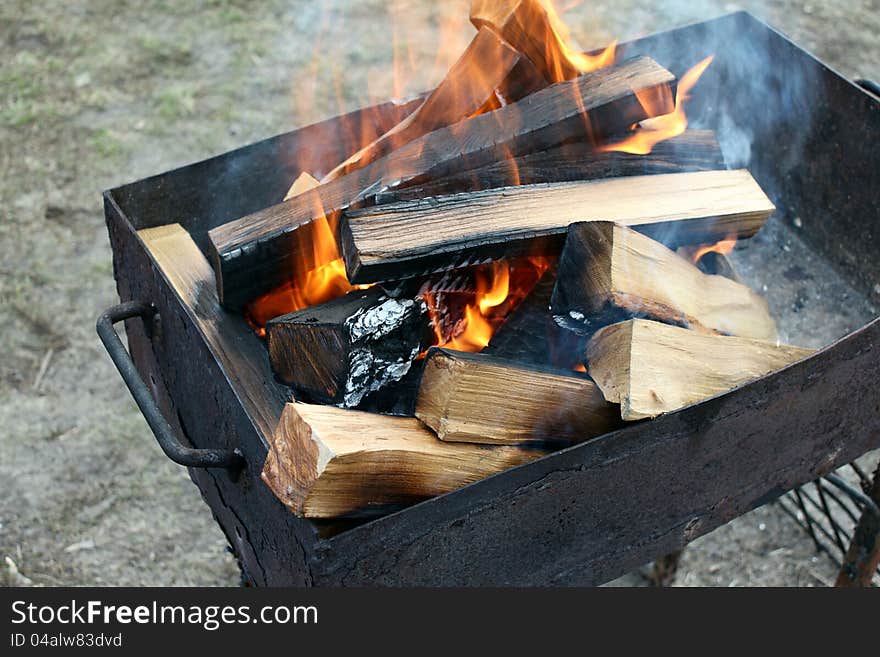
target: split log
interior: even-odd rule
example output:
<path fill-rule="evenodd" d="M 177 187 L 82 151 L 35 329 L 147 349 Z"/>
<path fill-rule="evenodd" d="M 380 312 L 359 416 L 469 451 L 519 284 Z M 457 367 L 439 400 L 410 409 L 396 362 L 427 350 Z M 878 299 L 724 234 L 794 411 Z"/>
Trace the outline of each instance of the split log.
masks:
<path fill-rule="evenodd" d="M 648 320 L 635 319 L 604 327 L 595 333 L 588 346 L 586 356 L 589 373 L 602 391 L 607 401 L 621 404 L 621 417 L 625 420 L 635 420 L 665 413 L 728 391 L 812 355 L 813 350 L 736 337 L 709 335 Z"/>
<path fill-rule="evenodd" d="M 690 130 L 674 138 L 657 144 L 648 155 L 639 155 L 614 151 L 597 151 L 589 142 L 574 142 L 551 149 L 497 162 L 469 171 L 462 171 L 441 179 L 428 181 L 420 185 L 386 191 L 374 197 L 376 204 L 381 205 L 422 198 L 520 185 L 580 181 L 622 177 L 725 169 L 723 154 L 713 132 L 708 130 Z"/>
<path fill-rule="evenodd" d="M 550 81 L 575 78 L 580 72 L 573 62 L 566 56 L 566 47 L 561 41 L 556 27 L 552 24 L 546 8 L 540 0 L 473 0 L 470 13 L 470 20 L 478 29 L 489 26 L 531 59 Z"/>
<path fill-rule="evenodd" d="M 334 300 L 272 319 L 267 324 L 269 355 L 276 377 L 313 401 L 350 407 L 358 406 L 365 396 L 403 378 L 409 371 L 415 358 L 431 344 L 432 333 L 424 302 L 419 299 L 395 299 L 387 296 L 381 289 L 371 288 L 367 290 L 356 290 Z"/>
<path fill-rule="evenodd" d="M 296 179 L 289 189 L 284 200 L 287 200 L 319 185 L 319 181 L 310 174 L 306 172 L 302 172 Z"/>
<path fill-rule="evenodd" d="M 336 217 L 338 212 L 389 188 L 441 177 L 456 171 L 472 169 L 501 159 L 544 150 L 571 140 L 598 139 L 617 132 L 645 118 L 648 113 L 638 100 L 638 94 L 675 87 L 674 76 L 648 58 L 640 57 L 540 90 L 523 100 L 427 134 L 368 165 L 272 207 L 218 227 L 209 233 L 219 295 L 226 308 L 239 309 L 248 301 L 298 275 L 299 261 L 309 252 L 313 238 L 310 228 L 316 219 Z"/>
<path fill-rule="evenodd" d="M 584 182 L 529 185 L 425 199 L 347 212 L 341 229 L 341 246 L 349 278 L 354 284 L 404 278 L 481 262 L 531 254 L 553 255 L 561 250 L 568 225 L 582 221 L 611 221 L 632 226 L 668 244 L 713 242 L 733 234 L 744 238 L 756 233 L 776 208 L 747 170 L 652 175 Z"/>
<path fill-rule="evenodd" d="M 495 98 L 495 93 L 513 72 L 520 60 L 524 60 L 524 66 L 534 69 L 533 65 L 489 28 L 481 28 L 443 80 L 418 109 L 389 131 L 350 157 L 327 174 L 320 182 L 328 182 L 354 169 L 362 167 L 407 143 L 432 131 L 459 122 L 478 112 Z M 535 77 L 521 67 L 515 74 L 528 80 Z M 518 100 L 521 96 L 510 100 Z"/>
<path fill-rule="evenodd" d="M 311 518 L 348 517 L 379 515 L 456 489 L 512 467 L 531 461 L 545 454 L 544 449 L 448 443 L 440 440 L 417 419 L 391 417 L 318 405 L 292 403 L 285 407 L 262 472 L 262 478 L 279 499 L 297 515 Z"/>
<path fill-rule="evenodd" d="M 440 440 L 499 445 L 522 445 L 538 442 L 571 445 L 605 433 L 620 425 L 619 410 L 616 405 L 607 403 L 598 387 L 584 375 L 549 368 L 527 367 L 512 361 L 491 356 L 433 348 L 427 356 L 416 405 L 416 416 L 436 432 Z"/>
<path fill-rule="evenodd" d="M 559 263 L 559 272 L 551 301 L 551 310 L 557 321 L 568 329 L 588 334 L 601 327 L 633 317 L 648 318 L 708 333 L 732 335 L 775 342 L 777 335 L 775 323 L 770 315 L 766 300 L 745 286 L 721 276 L 708 275 L 660 243 L 627 227 L 607 222 L 588 222 L 570 225 Z"/>

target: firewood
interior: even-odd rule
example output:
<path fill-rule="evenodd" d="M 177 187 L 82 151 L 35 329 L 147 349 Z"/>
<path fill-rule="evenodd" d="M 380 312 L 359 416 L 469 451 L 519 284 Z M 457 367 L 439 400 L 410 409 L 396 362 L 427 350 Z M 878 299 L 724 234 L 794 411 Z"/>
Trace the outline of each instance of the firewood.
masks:
<path fill-rule="evenodd" d="M 436 432 L 440 440 L 501 445 L 519 445 L 542 442 L 570 445 L 605 433 L 620 425 L 619 409 L 614 405 L 607 403 L 596 385 L 584 375 L 568 371 L 524 365 L 498 357 L 433 348 L 428 354 L 417 399 L 416 416 Z"/>
<path fill-rule="evenodd" d="M 589 222 L 570 225 L 559 263 L 559 272 L 551 301 L 551 311 L 559 323 L 574 331 L 591 333 L 603 326 L 633 317 L 642 317 L 679 325 L 703 332 L 738 336 L 770 341 L 776 341 L 776 327 L 765 300 L 745 286 L 721 276 L 708 275 L 660 243 L 627 227 L 607 222 Z"/>
<path fill-rule="evenodd" d="M 417 419 L 391 417 L 318 405 L 292 403 L 285 407 L 262 472 L 262 478 L 279 499 L 297 515 L 314 518 L 379 515 L 456 489 L 512 467 L 528 462 L 545 454 L 544 450 L 531 448 L 449 443 L 440 440 Z"/>
<path fill-rule="evenodd" d="M 569 225 L 581 221 L 612 221 L 630 226 L 670 244 L 712 242 L 733 234 L 743 238 L 756 233 L 776 208 L 747 170 L 711 171 L 641 176 L 593 181 L 519 186 L 398 203 L 346 213 L 341 232 L 341 245 L 348 275 L 353 284 L 409 277 L 484 261 L 533 254 L 551 255 L 560 252 Z"/>
<path fill-rule="evenodd" d="M 577 76 L 581 71 L 564 55 L 565 49 L 548 16 L 547 10 L 540 0 L 473 0 L 470 13 L 470 20 L 478 29 L 489 25 L 533 61 L 549 80 L 568 79 Z"/>
<path fill-rule="evenodd" d="M 556 279 L 556 270 L 554 266 L 545 273 L 529 294 L 504 321 L 494 334 L 482 353 L 522 362 L 550 366 L 570 371 L 580 366 L 587 341 L 585 337 L 561 327 L 554 320 L 550 311 L 550 299 Z"/>
<path fill-rule="evenodd" d="M 525 58 L 489 28 L 481 28 L 457 62 L 452 67 L 444 79 L 417 110 L 392 129 L 350 157 L 327 174 L 320 182 L 328 182 L 356 168 L 362 167 L 407 143 L 434 130 L 456 123 L 473 115 L 486 105 L 511 74 L 519 61 Z M 528 76 L 527 71 L 519 70 L 515 74 Z"/>
<path fill-rule="evenodd" d="M 690 130 L 674 138 L 657 144 L 649 154 L 641 155 L 612 151 L 597 151 L 589 142 L 574 142 L 543 151 L 497 162 L 469 171 L 462 171 L 446 177 L 402 189 L 388 190 L 374 197 L 377 205 L 444 195 L 519 185 L 590 180 L 621 177 L 725 169 L 724 156 L 711 130 Z"/>
<path fill-rule="evenodd" d="M 621 404 L 621 417 L 625 420 L 635 420 L 665 413 L 728 391 L 811 355 L 813 350 L 738 337 L 710 335 L 648 320 L 634 319 L 601 328 L 594 334 L 587 348 L 586 357 L 589 374 L 601 389 L 607 401 Z"/>
<path fill-rule="evenodd" d="M 285 196 L 285 200 L 289 199 L 319 185 L 319 181 L 310 174 L 306 172 L 302 172 L 296 179 Z"/>
<path fill-rule="evenodd" d="M 401 379 L 408 373 L 416 357 L 429 346 L 432 335 L 425 305 L 420 299 L 397 299 L 387 296 L 381 289 L 371 288 L 367 290 L 356 290 L 334 300 L 272 319 L 267 324 L 269 354 L 276 377 L 313 401 L 350 407 L 359 405 L 364 397 L 388 384 Z"/>
<path fill-rule="evenodd" d="M 674 76 L 651 60 L 642 56 L 541 90 L 523 100 L 427 134 L 372 163 L 275 206 L 212 229 L 209 234 L 219 296 L 226 308 L 240 309 L 247 301 L 280 285 L 298 274 L 298 263 L 310 249 L 313 237 L 310 227 L 317 218 L 335 219 L 338 212 L 384 190 L 481 166 L 497 160 L 543 150 L 571 140 L 608 136 L 646 117 L 647 111 L 639 102 L 637 94 L 661 88 L 674 88 Z"/>

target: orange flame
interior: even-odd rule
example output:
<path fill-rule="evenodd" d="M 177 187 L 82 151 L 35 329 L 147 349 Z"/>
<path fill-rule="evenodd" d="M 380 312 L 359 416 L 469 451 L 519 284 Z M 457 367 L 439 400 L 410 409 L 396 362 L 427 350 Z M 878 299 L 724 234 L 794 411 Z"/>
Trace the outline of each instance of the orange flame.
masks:
<path fill-rule="evenodd" d="M 585 53 L 579 50 L 573 43 L 568 26 L 561 20 L 552 0 L 540 0 L 546 11 L 551 32 L 545 40 L 545 55 L 550 66 L 554 82 L 558 82 L 572 77 L 569 72 L 572 67 L 577 70 L 577 74 L 583 74 L 613 64 L 615 60 L 617 41 L 615 40 L 599 53 L 595 54 Z"/>
<path fill-rule="evenodd" d="M 640 155 L 649 154 L 656 144 L 682 134 L 687 129 L 688 121 L 685 110 L 685 104 L 691 98 L 688 94 L 714 59 L 714 55 L 706 58 L 692 68 L 680 79 L 677 89 L 675 108 L 673 112 L 662 116 L 657 116 L 657 103 L 655 99 L 643 94 L 637 93 L 637 98 L 651 118 L 642 122 L 628 138 L 622 141 L 600 147 L 601 151 L 617 151 Z"/>
<path fill-rule="evenodd" d="M 547 257 L 532 257 L 509 262 L 494 262 L 474 268 L 475 288 L 471 293 L 473 297 L 465 306 L 460 316 L 451 322 L 451 328 L 446 327 L 450 323 L 444 314 L 450 310 L 438 303 L 438 295 L 429 291 L 423 294 L 435 334 L 435 345 L 470 352 L 479 352 L 488 345 L 494 333 L 520 302 L 529 294 L 551 263 Z"/>
<path fill-rule="evenodd" d="M 733 251 L 737 242 L 737 236 L 732 234 L 714 244 L 708 245 L 701 245 L 694 247 L 688 251 L 687 256 L 693 264 L 696 264 L 702 257 L 708 253 L 713 252 L 721 254 L 728 254 Z"/>

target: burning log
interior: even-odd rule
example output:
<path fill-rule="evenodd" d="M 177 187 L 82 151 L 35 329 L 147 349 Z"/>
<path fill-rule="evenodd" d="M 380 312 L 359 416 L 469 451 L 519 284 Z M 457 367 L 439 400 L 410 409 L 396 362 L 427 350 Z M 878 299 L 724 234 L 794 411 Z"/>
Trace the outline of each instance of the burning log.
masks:
<path fill-rule="evenodd" d="M 435 431 L 441 440 L 498 445 L 521 445 L 538 442 L 573 444 L 606 433 L 620 424 L 619 408 L 606 402 L 597 386 L 585 376 L 566 371 L 524 366 L 508 360 L 487 355 L 453 351 L 433 348 L 427 358 L 416 404 L 416 416 Z"/>
<path fill-rule="evenodd" d="M 412 201 L 348 212 L 342 226 L 341 245 L 350 281 L 360 283 L 410 277 L 482 261 L 509 258 L 526 254 L 552 254 L 560 252 L 569 225 L 581 221 L 611 221 L 631 226 L 670 243 L 708 243 L 730 236 L 747 237 L 758 231 L 776 208 L 747 170 L 654 175 L 583 182 L 512 187 Z"/>
<path fill-rule="evenodd" d="M 621 404 L 621 417 L 625 420 L 635 420 L 673 411 L 732 389 L 811 355 L 814 350 L 737 337 L 709 335 L 648 320 L 634 319 L 604 327 L 596 332 L 590 341 L 586 355 L 589 373 L 602 391 L 607 401 Z"/>
<path fill-rule="evenodd" d="M 690 130 L 678 136 L 657 144 L 648 155 L 639 155 L 616 151 L 597 151 L 592 144 L 585 142 L 574 142 L 551 149 L 497 162 L 469 171 L 462 171 L 441 179 L 428 181 L 420 185 L 397 190 L 388 190 L 373 198 L 377 205 L 444 195 L 520 185 L 579 181 L 632 176 L 717 170 L 725 168 L 724 156 L 711 130 Z"/>
<path fill-rule="evenodd" d="M 443 80 L 418 109 L 392 129 L 350 157 L 327 174 L 321 182 L 327 182 L 354 169 L 362 167 L 413 140 L 435 130 L 461 121 L 476 113 L 495 97 L 495 93 L 504 86 L 506 79 L 513 78 L 507 86 L 507 93 L 521 93 L 525 95 L 535 90 L 528 82 L 537 76 L 533 65 L 489 28 L 481 28 L 468 47 Z M 517 100 L 523 96 L 505 97 L 505 103 Z"/>
<path fill-rule="evenodd" d="M 379 287 L 351 292 L 335 300 L 275 318 L 267 323 L 269 354 L 276 377 L 314 401 L 351 407 L 359 405 L 365 396 L 403 378 L 409 371 L 415 358 L 430 345 L 432 335 L 424 303 L 418 299 L 391 299 Z"/>
<path fill-rule="evenodd" d="M 765 300 L 745 286 L 721 276 L 708 275 L 660 243 L 627 227 L 607 222 L 574 223 L 569 229 L 559 264 L 559 273 L 551 301 L 551 311 L 559 323 L 574 331 L 590 333 L 603 326 L 633 317 L 642 317 L 679 325 L 702 332 L 732 335 L 770 341 L 776 341 L 776 327 Z"/>
<path fill-rule="evenodd" d="M 454 490 L 488 476 L 535 459 L 547 453 L 539 449 L 442 442 L 417 419 L 390 417 L 326 406 L 292 403 L 285 407 L 263 469 L 262 478 L 282 502 L 298 515 L 313 518 L 380 515 L 390 510 Z"/>
<path fill-rule="evenodd" d="M 556 269 L 552 268 L 546 272 L 528 295 L 505 320 L 495 333 L 482 353 L 523 362 L 547 365 L 570 371 L 576 368 L 581 362 L 586 345 L 586 338 L 561 327 L 554 321 L 550 309 L 550 299 L 556 280 Z"/>
<path fill-rule="evenodd" d="M 553 24 L 553 18 L 548 13 L 546 6 L 539 0 L 473 0 L 470 13 L 470 21 L 478 28 L 489 26 L 531 59 L 550 81 L 574 78 L 582 72 L 576 65 L 575 60 L 579 54 L 570 52 L 568 47 L 562 41 L 558 32 L 559 26 Z"/>
<path fill-rule="evenodd" d="M 648 112 L 639 101 L 639 95 L 647 93 L 669 95 L 669 100 L 659 111 L 672 111 L 674 76 L 648 58 L 640 57 L 535 92 L 526 99 L 425 135 L 368 165 L 272 207 L 218 227 L 209 232 L 219 296 L 225 307 L 239 309 L 248 301 L 286 282 L 292 276 L 315 267 L 316 262 L 300 263 L 310 251 L 315 224 L 383 190 L 482 166 L 491 162 L 549 148 L 571 140 L 589 138 L 595 141 L 618 132 L 647 117 Z"/>

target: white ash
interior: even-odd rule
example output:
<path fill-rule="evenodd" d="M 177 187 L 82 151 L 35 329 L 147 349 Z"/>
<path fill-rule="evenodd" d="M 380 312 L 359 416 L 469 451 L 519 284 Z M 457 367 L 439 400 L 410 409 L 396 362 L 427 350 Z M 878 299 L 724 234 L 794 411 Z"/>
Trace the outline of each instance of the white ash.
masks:
<path fill-rule="evenodd" d="M 390 383 L 398 381 L 408 373 L 413 361 L 421 349 L 416 345 L 408 355 L 394 359 L 386 359 L 376 355 L 370 348 L 361 348 L 353 350 L 350 355 L 349 364 L 349 374 L 346 384 L 342 407 L 349 408 L 357 406 L 367 394 L 371 393 Z"/>
<path fill-rule="evenodd" d="M 417 302 L 412 299 L 401 300 L 390 298 L 384 298 L 378 305 L 358 310 L 355 314 L 346 320 L 346 324 L 352 344 L 364 340 L 378 340 L 397 329 L 410 314 L 422 312 L 422 308 L 417 306 Z"/>

